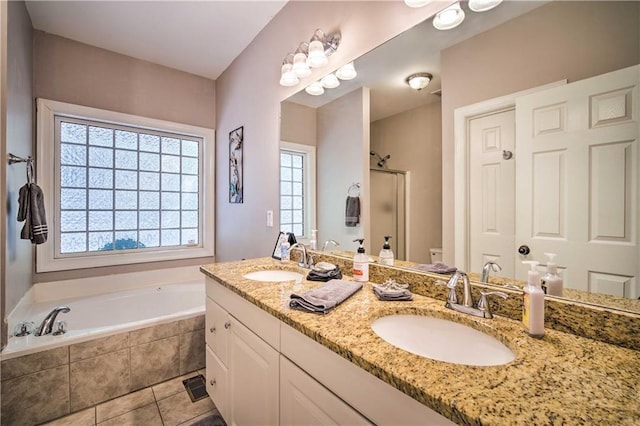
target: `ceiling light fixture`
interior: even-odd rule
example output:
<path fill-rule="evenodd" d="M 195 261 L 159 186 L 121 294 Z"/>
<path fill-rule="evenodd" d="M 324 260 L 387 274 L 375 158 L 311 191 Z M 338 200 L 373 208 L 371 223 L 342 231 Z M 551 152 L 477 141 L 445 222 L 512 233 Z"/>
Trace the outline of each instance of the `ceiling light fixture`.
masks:
<path fill-rule="evenodd" d="M 428 85 L 433 78 L 432 74 L 424 72 L 419 72 L 421 73 L 416 73 L 409 76 L 405 80 L 408 85 L 415 90 L 419 91 L 428 86 Z"/>
<path fill-rule="evenodd" d="M 280 85 L 289 87 L 297 85 L 299 83 L 299 79 L 297 75 L 293 72 L 292 67 L 292 62 L 293 54 L 288 54 L 283 63 L 281 70 L 281 74 Z"/>
<path fill-rule="evenodd" d="M 349 62 L 338 69 L 335 73 L 338 78 L 342 80 L 350 80 L 354 79 L 357 75 L 353 62 Z"/>
<path fill-rule="evenodd" d="M 312 72 L 307 62 L 307 53 L 309 44 L 303 41 L 297 49 L 293 58 L 292 71 L 300 78 L 304 78 L 309 76 Z"/>
<path fill-rule="evenodd" d="M 321 78 L 320 82 L 324 88 L 326 88 L 330 89 L 338 87 L 340 85 L 340 81 L 338 79 L 335 74 L 331 73 Z"/>
<path fill-rule="evenodd" d="M 501 4 L 503 0 L 469 0 L 468 3 L 469 9 L 475 12 L 484 12 L 492 9 L 496 7 Z"/>
<path fill-rule="evenodd" d="M 410 7 L 415 8 L 423 7 L 424 6 L 431 2 L 433 0 L 404 0 L 405 4 Z"/>
<path fill-rule="evenodd" d="M 328 57 L 336 51 L 340 43 L 341 37 L 339 32 L 334 33 L 327 36 L 322 30 L 317 29 L 314 33 L 310 41 L 308 59 L 308 65 L 312 68 L 316 68 L 324 66 L 328 64 Z"/>
<path fill-rule="evenodd" d="M 319 96 L 323 94 L 324 93 L 324 89 L 322 85 L 319 81 L 317 81 L 312 83 L 304 89 L 309 94 L 315 96 Z"/>
<path fill-rule="evenodd" d="M 447 30 L 452 29 L 456 27 L 461 24 L 465 17 L 465 14 L 461 7 L 459 2 L 457 2 L 452 5 L 437 13 L 433 21 L 433 25 L 436 29 L 441 30 Z"/>

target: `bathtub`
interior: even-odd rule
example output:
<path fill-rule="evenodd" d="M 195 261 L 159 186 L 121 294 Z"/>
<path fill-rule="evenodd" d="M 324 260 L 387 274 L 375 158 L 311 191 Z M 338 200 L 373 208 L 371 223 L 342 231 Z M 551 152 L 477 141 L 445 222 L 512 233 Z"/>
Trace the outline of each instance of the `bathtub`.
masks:
<path fill-rule="evenodd" d="M 52 309 L 58 306 L 67 306 L 72 310 L 68 313 L 60 313 L 56 319 L 66 321 L 67 333 L 60 335 L 10 337 L 7 345 L 0 355 L 2 361 L 46 350 L 152 326 L 203 315 L 205 310 L 205 284 L 202 280 L 176 284 L 166 284 L 150 287 L 131 289 L 105 294 L 41 301 L 22 302 L 9 318 L 8 331 L 11 336 L 17 325 L 25 321 L 33 321 L 35 330 Z"/>

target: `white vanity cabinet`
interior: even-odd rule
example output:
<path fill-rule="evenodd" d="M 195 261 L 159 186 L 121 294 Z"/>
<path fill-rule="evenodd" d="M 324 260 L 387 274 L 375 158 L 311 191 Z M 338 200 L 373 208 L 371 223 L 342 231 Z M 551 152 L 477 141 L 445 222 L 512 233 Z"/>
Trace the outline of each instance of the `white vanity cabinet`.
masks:
<path fill-rule="evenodd" d="M 449 420 L 316 342 L 234 293 L 211 278 L 207 278 L 206 327 L 206 369 L 207 391 L 228 425 L 301 425 L 352 425 L 377 424 L 410 425 L 420 424 L 441 425 L 454 425 Z"/>
<path fill-rule="evenodd" d="M 234 314 L 241 318 L 252 317 L 257 314 L 276 319 L 269 315 L 212 282 L 211 285 L 219 287 L 211 294 L 207 285 L 206 316 L 206 369 L 207 391 L 226 422 L 231 425 L 265 424 L 274 425 L 279 424 L 279 352 L 244 325 Z M 279 323 L 272 323 L 272 334 L 279 336 Z M 211 296 L 220 301 L 222 306 L 214 301 Z"/>

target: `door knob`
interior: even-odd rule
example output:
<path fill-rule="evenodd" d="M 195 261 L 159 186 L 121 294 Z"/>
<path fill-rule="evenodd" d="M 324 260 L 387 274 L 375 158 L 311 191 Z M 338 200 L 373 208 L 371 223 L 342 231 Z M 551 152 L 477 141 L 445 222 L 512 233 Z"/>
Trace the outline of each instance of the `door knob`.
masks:
<path fill-rule="evenodd" d="M 530 248 L 526 245 L 521 245 L 518 249 L 518 253 L 522 255 L 528 255 L 530 252 Z"/>

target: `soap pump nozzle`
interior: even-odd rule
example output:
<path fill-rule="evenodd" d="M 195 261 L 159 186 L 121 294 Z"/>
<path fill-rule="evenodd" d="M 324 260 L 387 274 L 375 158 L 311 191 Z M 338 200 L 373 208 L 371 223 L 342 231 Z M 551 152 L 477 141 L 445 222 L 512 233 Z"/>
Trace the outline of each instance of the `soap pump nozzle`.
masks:
<path fill-rule="evenodd" d="M 556 255 L 555 253 L 544 253 L 544 255 L 548 257 L 547 266 L 547 271 L 554 274 L 557 274 L 557 263 L 553 262 Z"/>
<path fill-rule="evenodd" d="M 365 250 L 363 245 L 364 241 L 364 238 L 360 239 L 354 239 L 353 242 L 359 242 L 360 246 L 358 248 L 357 252 L 360 253 L 365 253 Z"/>
<path fill-rule="evenodd" d="M 389 249 L 391 248 L 389 243 L 389 239 L 393 237 L 391 236 L 384 236 L 385 241 L 384 242 L 383 249 Z"/>
<path fill-rule="evenodd" d="M 539 278 L 539 274 L 536 268 L 538 268 L 537 267 L 539 263 L 538 261 L 522 261 L 523 264 L 528 264 L 530 267 L 530 271 L 528 271 L 528 285 L 533 286 L 538 286 L 540 285 Z"/>

